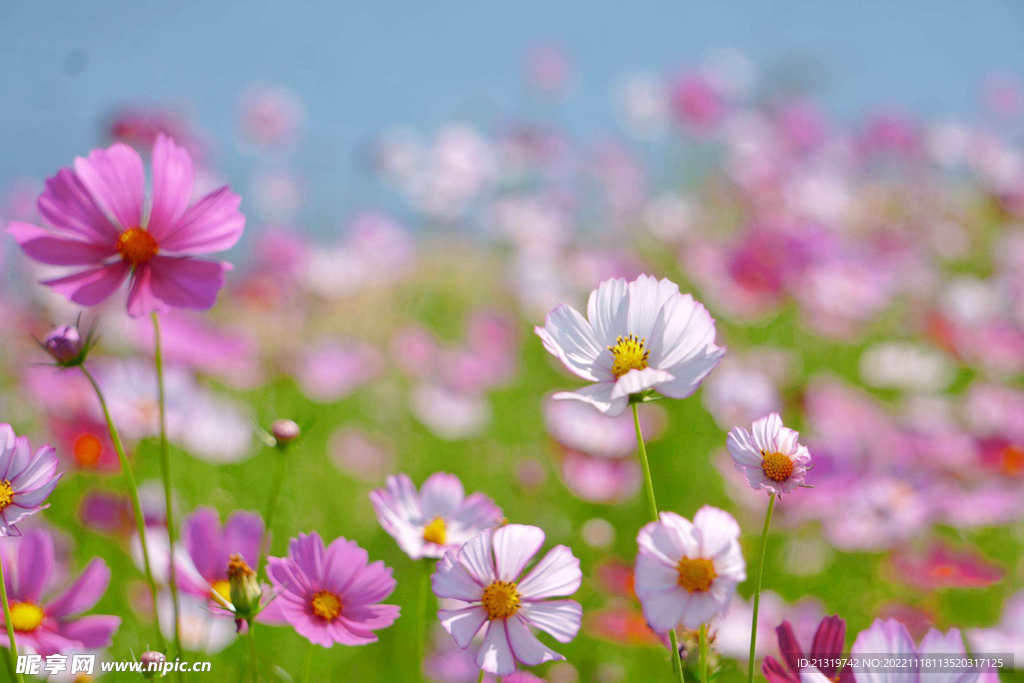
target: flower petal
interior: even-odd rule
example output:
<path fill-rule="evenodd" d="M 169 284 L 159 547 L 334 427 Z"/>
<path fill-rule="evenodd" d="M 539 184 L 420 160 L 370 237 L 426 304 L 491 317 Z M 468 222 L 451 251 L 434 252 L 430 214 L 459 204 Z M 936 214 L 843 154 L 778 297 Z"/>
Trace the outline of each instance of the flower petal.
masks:
<path fill-rule="evenodd" d="M 642 612 L 649 626 L 654 630 L 660 633 L 666 633 L 678 625 L 687 609 L 692 595 L 681 588 L 675 588 L 671 590 L 654 593 L 641 599 Z"/>
<path fill-rule="evenodd" d="M 229 264 L 185 257 L 156 256 L 146 267 L 151 273 L 146 283 L 140 283 L 141 278 L 137 278 L 136 284 L 140 286 L 144 284 L 149 287 L 154 297 L 170 307 L 203 310 L 209 309 L 215 304 L 218 293 L 225 283 L 225 273 L 231 268 Z"/>
<path fill-rule="evenodd" d="M 18 548 L 17 559 L 18 565 L 16 594 L 20 600 L 38 603 L 52 575 L 54 566 L 54 544 L 51 536 L 44 531 L 37 529 L 26 532 Z"/>
<path fill-rule="evenodd" d="M 228 249 L 235 245 L 243 233 L 245 225 L 245 216 L 238 210 L 241 202 L 240 196 L 231 191 L 230 187 L 224 186 L 206 195 L 184 213 L 173 226 L 169 227 L 165 236 L 160 241 L 161 250 L 174 253 L 201 254 L 220 252 Z"/>
<path fill-rule="evenodd" d="M 549 600 L 537 602 L 526 602 L 521 605 L 518 614 L 532 625 L 543 630 L 560 642 L 567 643 L 574 639 L 580 629 L 582 618 L 582 606 L 574 600 Z"/>
<path fill-rule="evenodd" d="M 100 241 L 114 243 L 120 232 L 96 203 L 85 186 L 70 168 L 62 168 L 52 177 L 46 180 L 45 188 L 38 201 L 37 207 L 44 220 L 58 230 L 66 231 L 89 241 Z"/>
<path fill-rule="evenodd" d="M 164 250 L 168 249 L 165 239 L 187 209 L 193 191 L 194 175 L 192 159 L 185 149 L 176 145 L 172 139 L 163 133 L 159 133 L 152 154 L 152 207 L 148 226 L 148 230 Z"/>
<path fill-rule="evenodd" d="M 623 396 L 613 399 L 612 394 L 616 385 L 611 382 L 599 382 L 581 388 L 573 392 L 560 392 L 553 395 L 554 400 L 575 400 L 587 403 L 609 417 L 615 417 L 622 414 L 628 404 L 628 398 Z"/>
<path fill-rule="evenodd" d="M 627 334 L 632 331 L 628 329 L 628 298 L 629 286 L 624 278 L 605 280 L 600 283 L 597 289 L 593 290 L 588 300 L 587 316 L 601 350 L 614 345 L 618 336 Z"/>
<path fill-rule="evenodd" d="M 538 665 L 549 661 L 564 660 L 564 656 L 552 650 L 539 641 L 530 631 L 525 621 L 520 616 L 516 615 L 505 621 L 509 644 L 516 660 L 531 666 Z"/>
<path fill-rule="evenodd" d="M 651 367 L 641 369 L 631 369 L 625 374 L 618 378 L 610 395 L 612 400 L 623 399 L 651 388 L 655 388 L 664 383 L 671 382 L 674 378 L 671 373 Z"/>
<path fill-rule="evenodd" d="M 498 580 L 506 581 L 515 581 L 519 576 L 527 564 L 542 546 L 546 535 L 539 527 L 519 524 L 509 524 L 496 530 L 493 535 L 493 542 Z"/>
<path fill-rule="evenodd" d="M 424 520 L 431 520 L 438 515 L 448 519 L 456 512 L 464 497 L 464 491 L 461 481 L 454 475 L 442 472 L 437 472 L 428 477 L 420 489 L 420 496 L 422 503 L 422 513 Z"/>
<path fill-rule="evenodd" d="M 110 264 L 78 272 L 64 277 L 42 281 L 41 284 L 51 287 L 55 291 L 65 296 L 73 302 L 83 306 L 91 306 L 99 304 L 111 296 L 121 285 L 129 274 L 130 266 L 127 262 L 119 261 Z"/>
<path fill-rule="evenodd" d="M 466 570 L 473 579 L 482 586 L 487 586 L 496 580 L 496 574 L 492 541 L 493 530 L 487 529 L 466 543 L 458 552 L 458 561 Z"/>
<path fill-rule="evenodd" d="M 487 619 L 487 612 L 479 605 L 466 608 L 454 610 L 439 610 L 437 614 L 443 627 L 453 638 L 459 646 L 464 649 L 468 647 Z"/>
<path fill-rule="evenodd" d="M 143 163 L 138 153 L 128 145 L 118 142 L 103 150 L 94 150 L 85 158 L 77 157 L 74 162 L 75 173 L 98 205 L 115 218 L 122 229 L 141 227 L 145 185 L 145 177 Z"/>
<path fill-rule="evenodd" d="M 108 647 L 111 643 L 112 637 L 121 624 L 121 618 L 116 616 L 100 615 L 88 615 L 60 624 L 59 632 L 62 637 L 79 642 L 84 647 L 90 649 L 99 649 Z"/>
<path fill-rule="evenodd" d="M 437 567 L 431 579 L 432 589 L 436 597 L 461 600 L 469 602 L 479 601 L 483 594 L 484 586 L 474 578 L 458 560 L 454 559 L 456 553 L 450 552 L 438 562 Z"/>
<path fill-rule="evenodd" d="M 106 591 L 111 575 L 111 571 L 105 562 L 99 558 L 94 558 L 86 567 L 75 582 L 47 604 L 45 610 L 47 616 L 57 618 L 75 615 L 91 608 L 96 604 Z"/>
<path fill-rule="evenodd" d="M 551 549 L 518 584 L 518 589 L 524 600 L 532 601 L 544 598 L 568 596 L 576 592 L 581 584 L 582 576 L 579 559 L 575 557 L 570 549 L 562 544 Z"/>
<path fill-rule="evenodd" d="M 666 279 L 659 280 L 655 277 L 642 274 L 629 284 L 627 324 L 628 331 L 642 339 L 651 340 L 656 321 L 662 308 L 669 299 L 679 294 L 679 286 Z"/>
<path fill-rule="evenodd" d="M 597 364 L 604 348 L 599 343 L 590 325 L 582 315 L 570 306 L 562 304 L 551 311 L 546 317 L 544 327 L 535 327 L 535 332 L 541 339 L 546 350 L 558 358 L 573 373 L 584 379 L 595 381 L 611 378 L 611 354 L 604 354 L 606 362 L 602 365 Z"/>
<path fill-rule="evenodd" d="M 28 223 L 13 222 L 9 224 L 7 232 L 12 236 L 29 258 L 49 265 L 82 265 L 99 263 L 117 253 L 113 242 L 101 243 L 59 236 L 52 232 Z"/>
<path fill-rule="evenodd" d="M 516 670 L 515 659 L 507 635 L 505 620 L 494 620 L 489 622 L 488 628 L 476 658 L 477 666 L 486 672 L 500 676 L 507 676 Z"/>

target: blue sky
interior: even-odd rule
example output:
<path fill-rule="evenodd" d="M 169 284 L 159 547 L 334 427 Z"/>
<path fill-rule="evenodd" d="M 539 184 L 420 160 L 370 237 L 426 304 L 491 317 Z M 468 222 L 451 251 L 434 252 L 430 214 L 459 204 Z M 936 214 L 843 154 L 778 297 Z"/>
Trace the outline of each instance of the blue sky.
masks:
<path fill-rule="evenodd" d="M 191 102 L 199 122 L 220 142 L 221 164 L 234 182 L 244 182 L 249 162 L 229 144 L 239 95 L 253 81 L 277 82 L 301 94 L 307 105 L 308 132 L 295 161 L 314 181 L 315 215 L 326 216 L 356 208 L 370 189 L 354 169 L 359 144 L 385 125 L 406 124 L 426 129 L 448 119 L 524 108 L 521 68 L 524 51 L 537 43 L 559 42 L 575 60 L 579 76 L 573 97 L 561 105 L 556 117 L 583 134 L 613 126 L 608 91 L 618 75 L 638 70 L 667 72 L 727 47 L 745 52 L 763 74 L 784 78 L 795 71 L 814 75 L 821 96 L 839 116 L 850 117 L 878 103 L 896 103 L 914 111 L 970 115 L 975 107 L 979 79 L 995 68 L 1024 73 L 1024 3 L 1007 0 L 794 1 L 740 0 L 712 3 L 634 1 L 630 3 L 522 0 L 516 3 L 375 1 L 371 3 L 246 1 L 106 2 L 55 3 L 9 0 L 0 4 L 0 185 L 20 176 L 43 177 L 98 142 L 97 125 L 115 104 L 130 102 Z"/>

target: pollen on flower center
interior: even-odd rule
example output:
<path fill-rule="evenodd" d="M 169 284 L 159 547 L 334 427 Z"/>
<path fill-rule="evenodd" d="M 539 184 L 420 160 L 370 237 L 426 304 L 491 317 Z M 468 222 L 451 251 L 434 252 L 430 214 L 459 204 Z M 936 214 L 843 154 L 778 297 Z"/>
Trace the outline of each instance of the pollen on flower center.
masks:
<path fill-rule="evenodd" d="M 701 592 L 709 590 L 710 586 L 717 575 L 711 560 L 704 558 L 682 558 L 677 565 L 679 575 L 677 584 L 689 592 Z"/>
<path fill-rule="evenodd" d="M 14 602 L 10 604 L 11 624 L 15 631 L 24 632 L 31 632 L 38 628 L 41 624 L 44 618 L 45 614 L 42 608 L 31 602 Z"/>
<path fill-rule="evenodd" d="M 427 542 L 442 545 L 446 544 L 447 532 L 446 523 L 442 517 L 438 516 L 424 526 L 423 535 L 423 540 Z"/>
<path fill-rule="evenodd" d="M 342 603 L 339 597 L 327 591 L 320 591 L 315 593 L 310 604 L 315 615 L 327 621 L 331 621 L 337 617 L 342 611 Z"/>
<path fill-rule="evenodd" d="M 506 619 L 516 614 L 519 608 L 521 597 L 514 582 L 496 581 L 485 588 L 481 601 L 483 607 L 491 620 Z"/>
<path fill-rule="evenodd" d="M 782 482 L 788 479 L 792 473 L 793 469 L 793 462 L 790 457 L 782 453 L 776 452 L 765 454 L 763 453 L 762 469 L 766 477 L 776 482 Z"/>
<path fill-rule="evenodd" d="M 618 336 L 616 345 L 607 347 L 613 356 L 612 372 L 616 379 L 633 369 L 641 370 L 648 367 L 649 350 L 645 348 L 646 339 L 641 339 L 632 333 L 626 337 Z"/>
<path fill-rule="evenodd" d="M 119 235 L 116 245 L 116 249 L 123 259 L 133 266 L 137 266 L 147 263 L 158 253 L 159 249 L 156 241 L 149 232 L 141 228 L 129 228 Z"/>
<path fill-rule="evenodd" d="M 2 511 L 13 502 L 14 491 L 12 484 L 7 480 L 0 480 L 0 511 Z"/>
<path fill-rule="evenodd" d="M 230 603 L 230 584 L 228 580 L 223 579 L 212 582 L 211 586 L 213 590 L 212 592 L 223 598 L 223 601 Z M 211 599 L 218 600 L 215 596 L 211 595 Z"/>

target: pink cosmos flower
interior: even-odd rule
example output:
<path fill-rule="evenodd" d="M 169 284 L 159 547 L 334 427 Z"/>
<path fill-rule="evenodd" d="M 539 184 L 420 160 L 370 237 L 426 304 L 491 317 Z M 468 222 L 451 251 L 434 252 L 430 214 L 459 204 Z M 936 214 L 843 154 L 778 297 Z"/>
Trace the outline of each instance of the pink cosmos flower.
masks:
<path fill-rule="evenodd" d="M 630 283 L 621 278 L 602 282 L 590 295 L 586 318 L 570 306 L 562 304 L 547 314 L 544 327 L 534 328 L 547 351 L 558 358 L 573 374 L 595 383 L 574 392 L 562 392 L 555 395 L 556 400 L 570 399 L 588 403 L 612 418 L 625 410 L 630 396 L 653 389 L 670 398 L 684 398 L 695 392 L 704 378 L 719 362 L 726 350 L 715 345 L 715 322 L 703 306 L 688 295 L 681 294 L 677 285 L 667 280 L 642 275 Z"/>
<path fill-rule="evenodd" d="M 983 588 L 1002 580 L 1006 573 L 1004 568 L 988 560 L 976 550 L 967 549 L 957 550 L 940 541 L 936 541 L 923 551 L 899 551 L 892 557 L 891 562 L 894 578 L 907 584 L 923 590 L 938 590 L 946 588 Z"/>
<path fill-rule="evenodd" d="M 378 638 L 374 631 L 391 626 L 400 614 L 400 606 L 378 603 L 392 593 L 396 586 L 391 570 L 380 561 L 368 563 L 368 553 L 354 542 L 339 537 L 326 547 L 320 535 L 314 532 L 291 539 L 287 558 L 270 557 L 268 561 L 268 575 L 278 595 L 274 602 L 284 619 L 294 627 L 298 633 L 312 642 L 328 648 L 335 643 L 352 646 L 376 642 Z"/>
<path fill-rule="evenodd" d="M 1 540 L 4 544 L 17 545 L 14 553 L 3 553 L 4 569 L 12 622 L 19 651 L 36 653 L 44 656 L 91 648 L 103 648 L 110 645 L 112 636 L 121 623 L 120 617 L 101 615 L 77 616 L 95 606 L 106 590 L 112 573 L 101 558 L 93 558 L 76 580 L 63 591 L 44 599 L 55 583 L 55 545 L 51 534 L 41 529 L 32 529 L 17 541 Z"/>
<path fill-rule="evenodd" d="M 765 489 L 774 494 L 788 493 L 803 483 L 811 458 L 807 448 L 796 441 L 800 434 L 783 426 L 780 416 L 776 412 L 753 422 L 751 432 L 737 426 L 728 433 L 727 447 L 737 470 L 744 472 L 751 488 L 755 490 Z"/>
<path fill-rule="evenodd" d="M 530 630 L 531 626 L 544 630 L 561 643 L 568 643 L 575 637 L 581 625 L 582 609 L 578 602 L 569 599 L 551 600 L 547 599 L 572 595 L 580 586 L 582 578 L 578 560 L 567 546 L 560 545 L 550 550 L 525 577 L 520 577 L 527 565 L 544 543 L 545 533 L 535 526 L 512 524 L 495 530 L 487 529 L 456 551 L 449 551 L 439 563 L 432 579 L 433 590 L 438 597 L 462 601 L 470 605 L 457 609 L 442 609 L 437 613 L 442 624 L 461 648 L 468 648 L 479 631 L 483 630 L 483 640 L 476 657 L 476 665 L 485 672 L 505 677 L 516 671 L 518 662 L 530 666 L 565 658 L 540 642 Z"/>
<path fill-rule="evenodd" d="M 739 543 L 739 525 L 728 512 L 705 505 L 695 515 L 692 522 L 672 512 L 661 512 L 657 522 L 651 522 L 642 528 L 637 539 L 639 547 L 635 570 L 635 589 L 648 623 L 656 631 L 666 633 L 681 623 L 688 628 L 695 628 L 726 611 L 738 584 L 746 579 L 745 563 Z"/>
<path fill-rule="evenodd" d="M 851 658 L 869 661 L 874 659 L 903 658 L 914 660 L 938 657 L 955 659 L 967 657 L 960 630 L 953 628 L 944 634 L 935 629 L 930 629 L 919 644 L 915 643 L 904 624 L 894 619 L 875 619 L 870 628 L 859 633 L 851 649 Z M 919 670 L 917 666 L 908 666 L 904 668 L 889 668 L 875 671 L 866 666 L 854 666 L 854 677 L 858 683 L 918 683 L 925 680 L 942 678 L 959 683 L 972 683 L 987 679 L 987 671 L 961 668 L 955 671 L 942 674 L 928 674 Z"/>
<path fill-rule="evenodd" d="M 177 308 L 207 309 L 213 306 L 231 265 L 194 257 L 229 249 L 239 240 L 246 220 L 238 210 L 241 199 L 226 186 L 214 191 L 190 206 L 194 180 L 193 164 L 188 152 L 160 133 L 153 149 L 152 206 L 145 207 L 145 177 L 142 159 L 136 151 L 122 142 L 90 153 L 87 158 L 76 158 L 73 168 L 65 167 L 48 180 L 37 206 L 49 229 L 22 222 L 11 222 L 8 230 L 30 258 L 50 265 L 86 267 L 67 276 L 42 282 L 81 306 L 92 306 L 106 300 L 130 277 L 127 311 L 132 317 Z"/>
<path fill-rule="evenodd" d="M 458 550 L 461 546 L 484 530 L 497 524 L 502 515 L 501 509 L 486 495 L 478 492 L 466 497 L 461 481 L 455 475 L 439 472 L 428 477 L 418 493 L 410 477 L 404 474 L 387 477 L 385 488 L 375 489 L 369 495 L 379 522 L 384 529 L 412 559 L 439 558 L 449 551 Z"/>
<path fill-rule="evenodd" d="M 237 553 L 252 567 L 258 566 L 261 545 L 264 537 L 264 522 L 259 514 L 243 511 L 237 511 L 230 515 L 222 528 L 218 513 L 210 507 L 199 507 L 185 520 L 183 540 L 187 553 L 175 552 L 175 559 L 179 568 L 178 578 L 181 590 L 190 594 L 209 599 L 212 606 L 221 604 L 212 596 L 215 591 L 223 600 L 230 601 L 230 590 L 227 571 L 230 556 Z"/>
<path fill-rule="evenodd" d="M 817 669 L 830 680 L 839 683 L 854 683 L 852 667 L 848 664 L 841 668 L 837 664 L 844 658 L 846 627 L 845 620 L 836 615 L 822 619 L 814 634 L 810 649 L 805 652 L 801 647 L 792 627 L 788 621 L 783 621 L 776 629 L 780 653 L 786 664 L 781 663 L 773 656 L 764 657 L 761 669 L 764 676 L 771 683 L 799 683 L 801 667 L 799 661 L 807 657 L 836 663 Z"/>
<path fill-rule="evenodd" d="M 44 503 L 63 475 L 57 473 L 59 461 L 53 448 L 48 445 L 42 446 L 33 454 L 28 438 L 24 436 L 18 437 L 9 424 L 0 424 L 0 536 L 20 536 L 21 532 L 16 525 L 21 520 L 47 507 Z"/>

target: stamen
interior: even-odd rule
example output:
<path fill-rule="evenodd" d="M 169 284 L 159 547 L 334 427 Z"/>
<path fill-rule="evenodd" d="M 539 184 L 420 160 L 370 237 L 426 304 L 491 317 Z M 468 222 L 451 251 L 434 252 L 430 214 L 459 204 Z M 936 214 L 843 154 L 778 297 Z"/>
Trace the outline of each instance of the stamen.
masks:
<path fill-rule="evenodd" d="M 649 350 L 645 348 L 646 339 L 641 339 L 631 333 L 626 337 L 618 336 L 616 345 L 607 347 L 613 356 L 612 373 L 616 379 L 634 369 L 642 370 L 648 367 Z"/>
<path fill-rule="evenodd" d="M 3 479 L 5 480 L 0 480 L 0 513 L 13 502 L 14 492 L 12 484 L 9 480 Z"/>
<path fill-rule="evenodd" d="M 134 267 L 147 263 L 158 253 L 159 249 L 156 241 L 149 232 L 141 228 L 130 228 L 121 233 L 116 244 L 116 249 L 123 259 Z"/>
<path fill-rule="evenodd" d="M 423 540 L 429 543 L 433 543 L 439 545 L 445 545 L 447 535 L 446 530 L 446 523 L 442 517 L 437 516 L 423 528 Z"/>
<path fill-rule="evenodd" d="M 766 454 L 762 452 L 763 457 L 762 470 L 766 477 L 776 482 L 782 482 L 787 480 L 792 473 L 794 467 L 792 459 L 787 455 L 777 452 L 770 453 Z"/>
<path fill-rule="evenodd" d="M 311 603 L 312 609 L 315 615 L 326 621 L 331 621 L 337 617 L 342 611 L 342 604 L 339 597 L 327 591 L 320 591 L 313 595 Z"/>
<path fill-rule="evenodd" d="M 717 575 L 714 568 L 713 563 L 710 559 L 702 558 L 691 559 L 685 557 L 679 561 L 677 568 L 679 575 L 677 584 L 690 592 L 702 592 L 708 590 Z"/>
<path fill-rule="evenodd" d="M 485 588 L 481 601 L 483 607 L 491 620 L 506 619 L 516 614 L 521 601 L 521 597 L 514 582 L 496 581 Z"/>
<path fill-rule="evenodd" d="M 34 603 L 30 602 L 14 602 L 10 604 L 11 624 L 15 631 L 24 632 L 31 632 L 37 629 L 41 624 L 45 615 L 43 609 Z"/>

